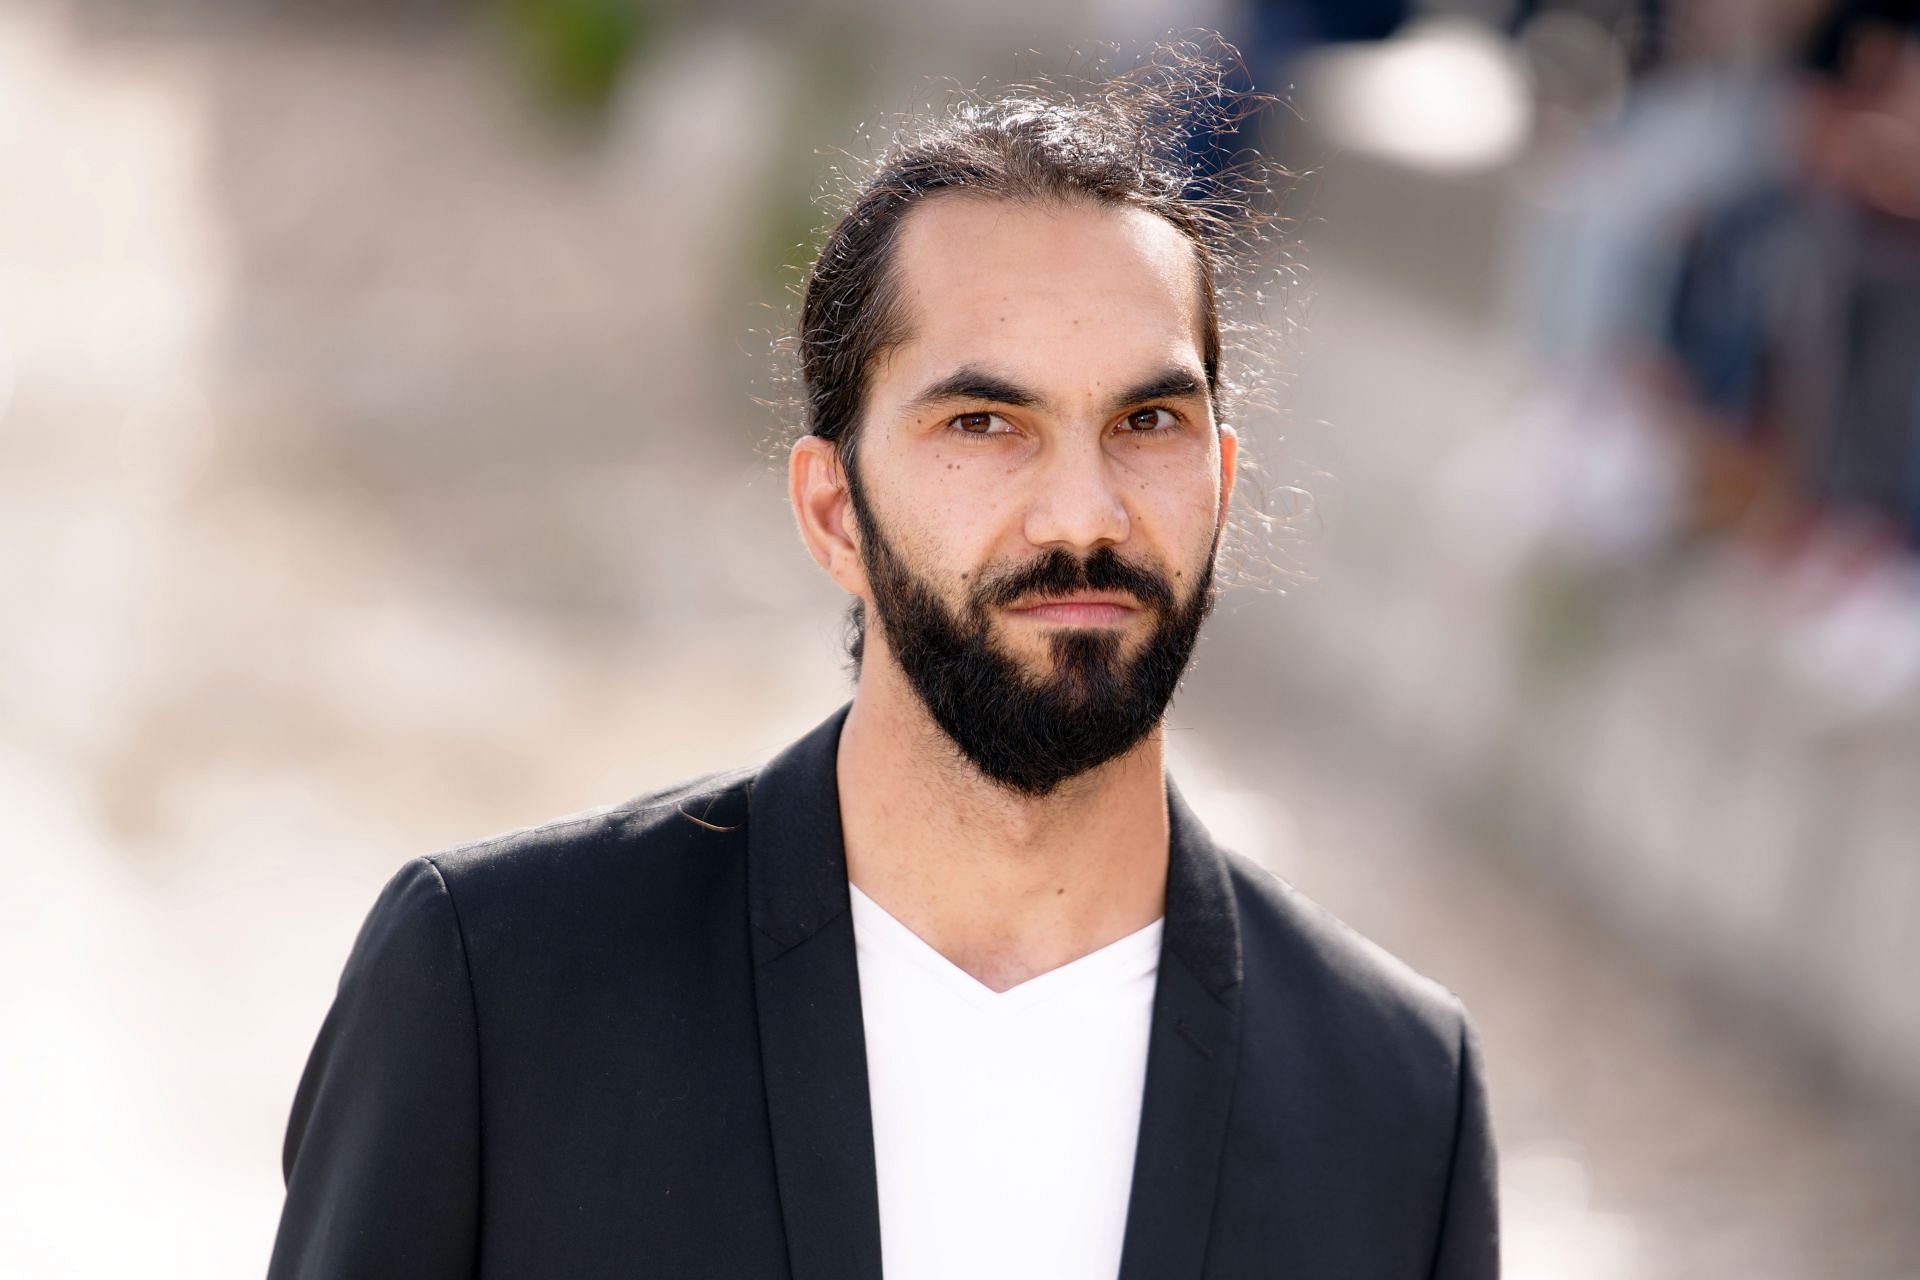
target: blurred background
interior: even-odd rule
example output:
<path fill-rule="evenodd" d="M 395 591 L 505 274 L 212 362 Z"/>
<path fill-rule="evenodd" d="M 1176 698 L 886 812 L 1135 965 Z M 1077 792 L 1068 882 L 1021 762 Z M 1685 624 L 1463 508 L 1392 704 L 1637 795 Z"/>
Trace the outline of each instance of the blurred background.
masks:
<path fill-rule="evenodd" d="M 882 148 L 888 121 L 970 87 L 1086 69 L 1112 41 L 1118 62 L 1168 28 L 1213 27 L 1241 46 L 1252 83 L 1285 99 L 1196 156 L 1257 145 L 1291 167 L 1263 310 L 1278 336 L 1268 392 L 1242 421 L 1274 532 L 1245 512 L 1235 575 L 1172 718 L 1175 769 L 1210 826 L 1463 997 L 1484 1029 L 1501 1148 L 1508 1274 L 1516 1280 L 1920 1276 L 1920 91 L 1920 27 L 1899 0 L 1494 0 L 1415 7 L 1401 1 L 927 0 L 125 0 L 0 2 L 0 1275 L 243 1277 L 264 1271 L 280 1203 L 278 1149 L 296 1081 L 361 917 L 405 858 L 769 755 L 845 699 L 837 594 L 800 551 L 783 499 L 778 338 L 836 169 Z"/>

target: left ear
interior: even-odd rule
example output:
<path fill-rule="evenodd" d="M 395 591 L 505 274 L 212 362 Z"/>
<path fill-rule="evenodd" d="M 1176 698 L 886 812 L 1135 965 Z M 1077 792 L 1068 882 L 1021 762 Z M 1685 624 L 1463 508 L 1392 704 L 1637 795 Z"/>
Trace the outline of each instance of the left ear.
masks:
<path fill-rule="evenodd" d="M 1216 519 L 1223 527 L 1229 515 L 1232 496 L 1237 474 L 1238 435 L 1236 430 L 1230 423 L 1221 422 L 1217 425 L 1221 468 L 1219 508 Z"/>

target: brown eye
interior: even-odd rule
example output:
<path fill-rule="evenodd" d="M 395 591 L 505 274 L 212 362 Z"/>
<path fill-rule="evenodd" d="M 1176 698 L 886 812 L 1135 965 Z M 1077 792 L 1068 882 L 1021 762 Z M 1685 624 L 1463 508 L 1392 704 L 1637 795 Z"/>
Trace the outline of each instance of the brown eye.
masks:
<path fill-rule="evenodd" d="M 998 414 L 987 412 L 977 412 L 957 416 L 949 424 L 955 429 L 966 434 L 979 436 L 1004 434 L 1008 428 Z"/>
<path fill-rule="evenodd" d="M 1136 434 L 1148 434 L 1170 429 L 1177 421 L 1169 411 L 1158 408 L 1146 408 L 1129 413 L 1125 421 L 1129 432 Z"/>

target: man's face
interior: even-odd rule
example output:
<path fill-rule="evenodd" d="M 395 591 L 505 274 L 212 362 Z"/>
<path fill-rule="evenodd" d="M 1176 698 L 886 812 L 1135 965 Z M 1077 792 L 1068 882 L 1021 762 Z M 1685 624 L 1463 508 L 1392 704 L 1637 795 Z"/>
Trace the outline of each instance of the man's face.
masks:
<path fill-rule="evenodd" d="M 1211 600 L 1211 571 L 1231 483 L 1234 440 L 1216 429 L 1204 373 L 1197 263 L 1190 243 L 1161 218 L 1133 209 L 1017 205 L 965 197 L 935 197 L 909 215 L 895 259 L 910 335 L 875 371 L 862 421 L 853 498 L 868 600 L 883 643 L 869 635 L 868 660 L 895 661 L 940 727 L 988 778 L 1035 796 L 1128 751 L 1160 722 Z"/>

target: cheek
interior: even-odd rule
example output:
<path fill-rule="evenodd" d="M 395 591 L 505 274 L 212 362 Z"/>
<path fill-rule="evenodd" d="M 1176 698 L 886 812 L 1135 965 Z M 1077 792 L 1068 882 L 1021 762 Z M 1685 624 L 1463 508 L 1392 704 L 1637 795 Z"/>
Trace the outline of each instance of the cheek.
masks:
<path fill-rule="evenodd" d="M 1191 566 L 1206 557 L 1213 545 L 1218 517 L 1219 491 L 1213 472 L 1189 457 L 1148 462 L 1132 469 L 1135 480 L 1134 505 L 1136 523 L 1175 574 L 1184 580 Z"/>
<path fill-rule="evenodd" d="M 1012 507 L 1007 469 L 937 452 L 930 455 L 923 466 L 887 477 L 883 490 L 873 494 L 875 514 L 890 543 L 914 573 L 951 600 L 960 597 L 982 566 L 1004 551 L 1001 545 Z M 1018 532 L 1017 519 L 1010 526 Z"/>
<path fill-rule="evenodd" d="M 969 579 L 978 566 L 1007 551 L 1007 542 L 1020 534 L 1020 465 L 1011 456 L 975 456 L 963 448 L 932 450 L 926 466 L 900 491 L 899 508 L 922 531 L 929 564 L 945 567 L 953 577 L 965 573 Z"/>

